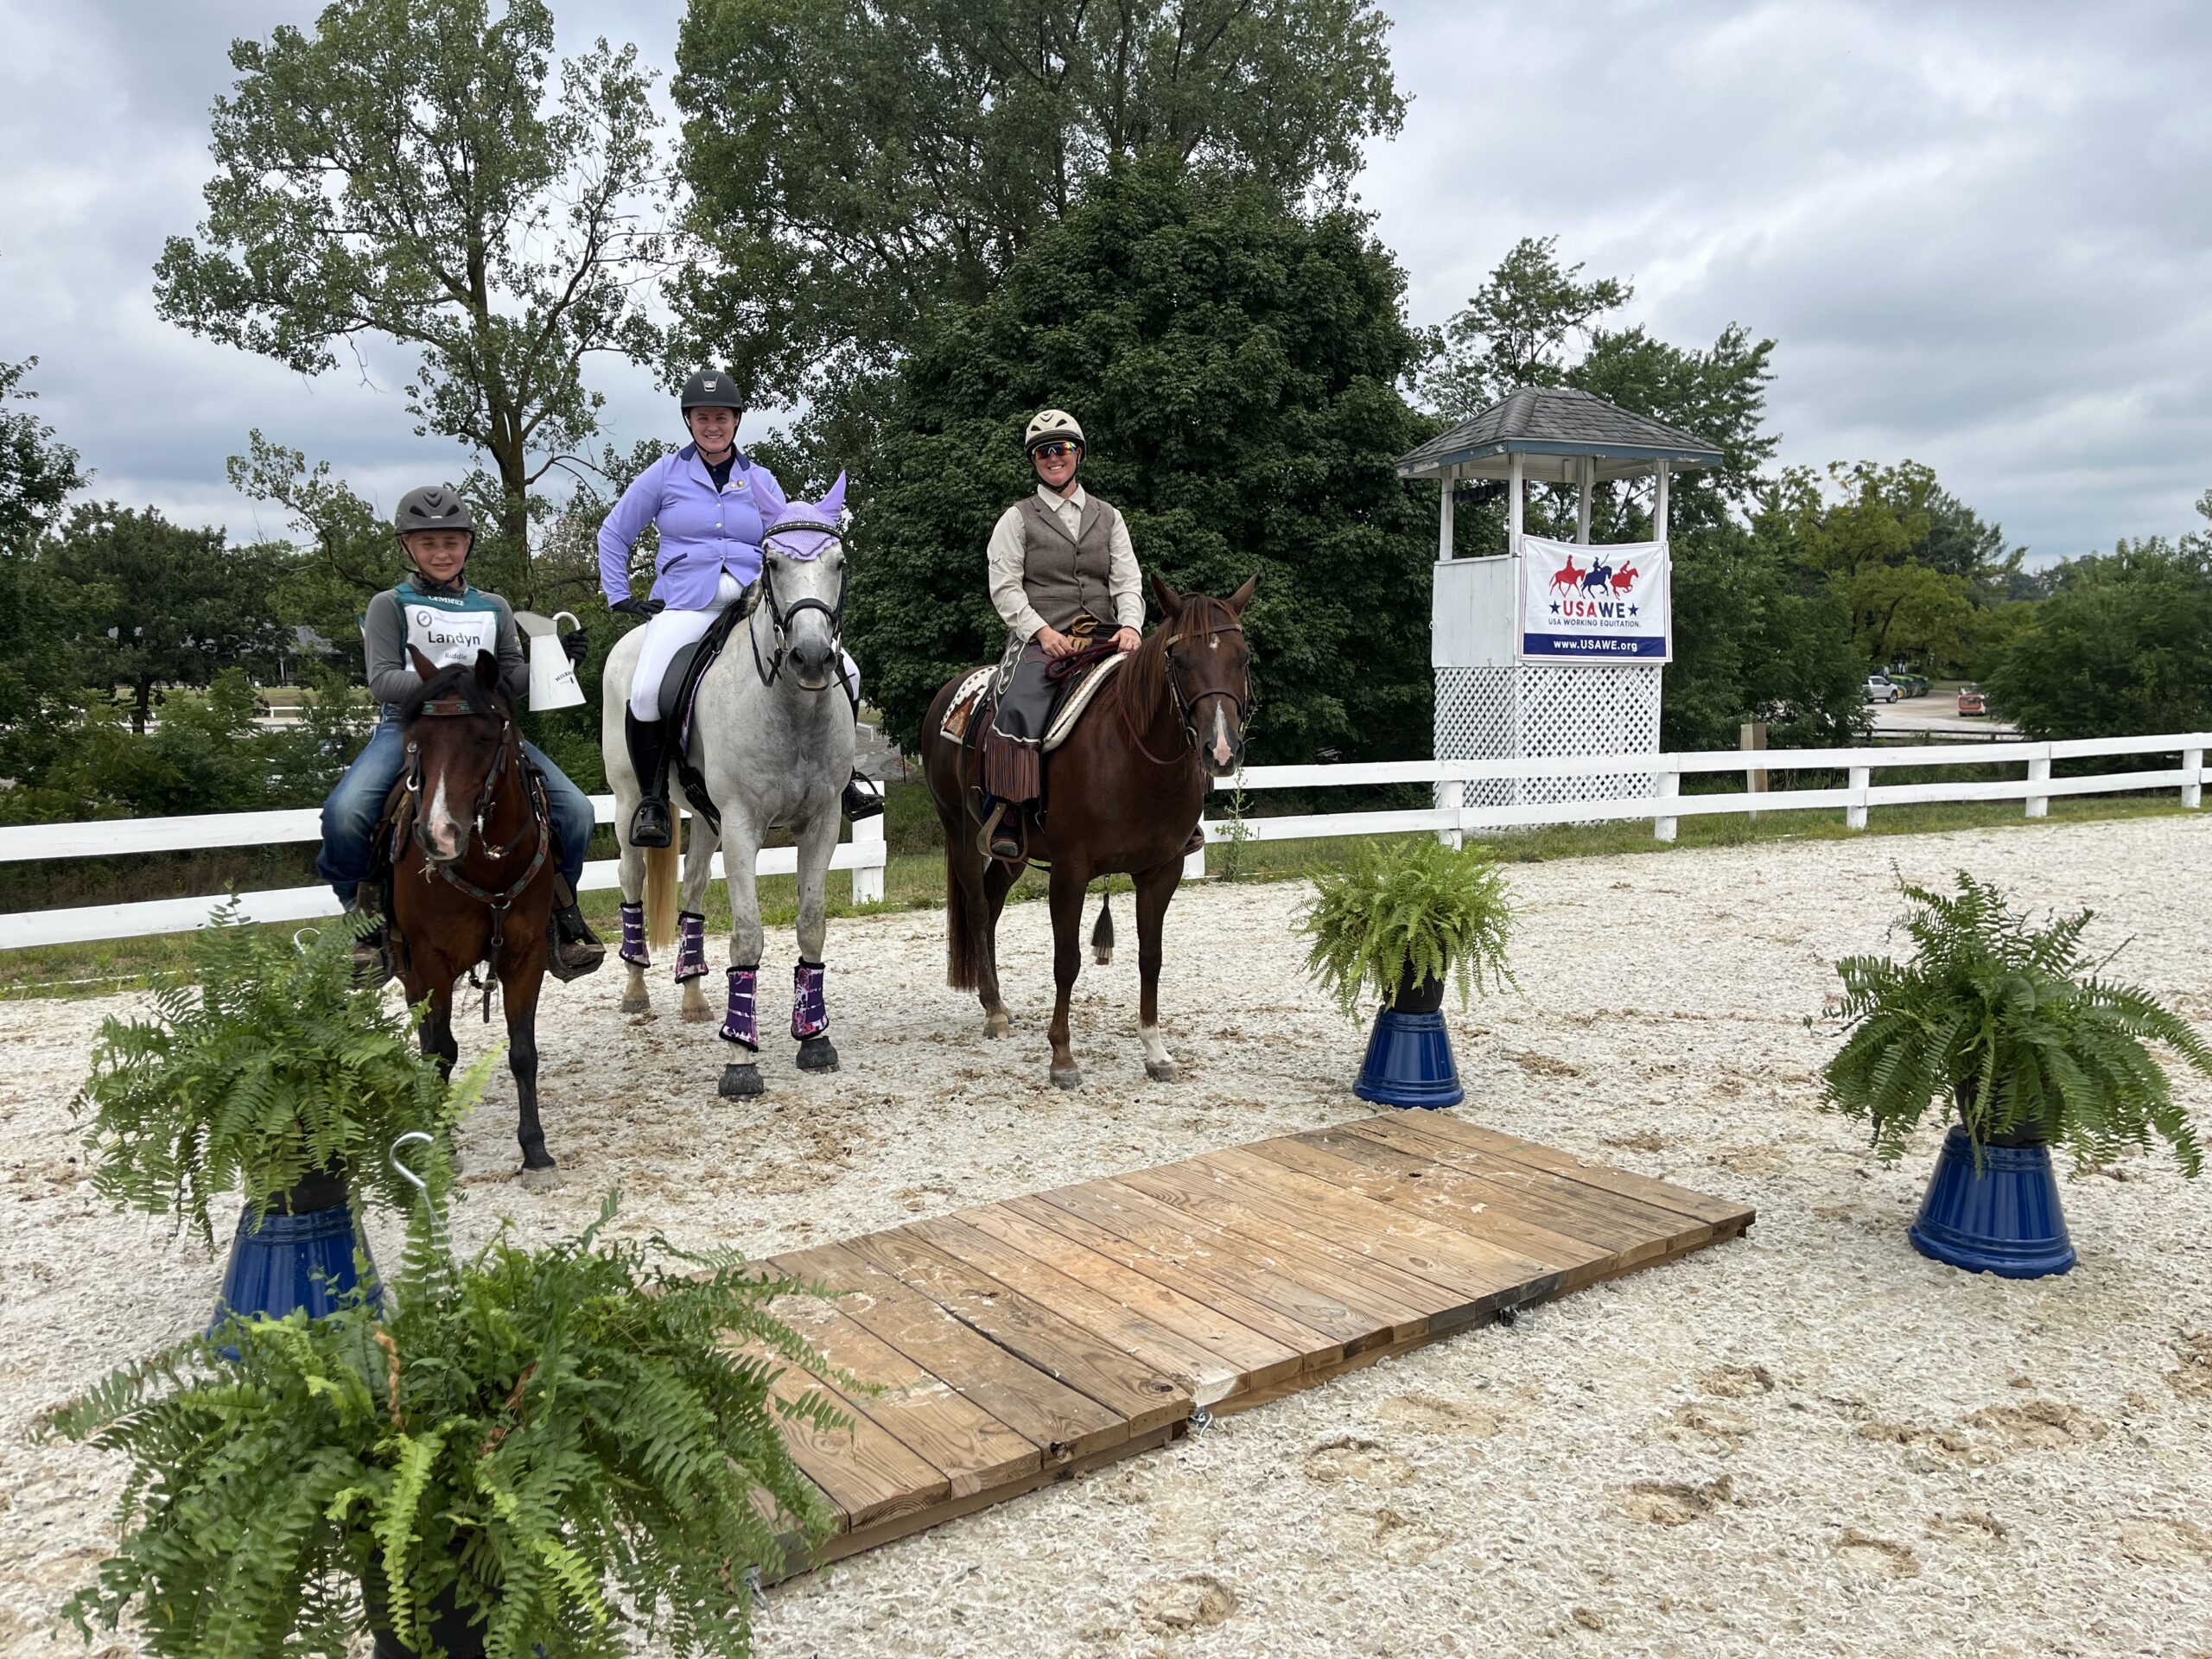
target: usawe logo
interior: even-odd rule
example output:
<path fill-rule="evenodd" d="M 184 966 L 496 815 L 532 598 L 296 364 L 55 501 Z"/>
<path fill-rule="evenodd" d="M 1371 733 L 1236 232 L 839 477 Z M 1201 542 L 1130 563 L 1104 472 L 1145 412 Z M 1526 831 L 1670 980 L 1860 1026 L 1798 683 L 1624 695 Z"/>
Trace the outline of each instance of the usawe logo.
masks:
<path fill-rule="evenodd" d="M 1670 568 L 1667 546 L 1661 542 L 1597 547 L 1523 535 L 1520 559 L 1521 658 L 1563 660 L 1610 658 L 1663 662 L 1670 658 Z"/>
<path fill-rule="evenodd" d="M 480 611 L 450 612 L 420 604 L 409 607 L 409 643 L 435 665 L 474 662 L 479 652 L 496 652 L 497 614 Z"/>

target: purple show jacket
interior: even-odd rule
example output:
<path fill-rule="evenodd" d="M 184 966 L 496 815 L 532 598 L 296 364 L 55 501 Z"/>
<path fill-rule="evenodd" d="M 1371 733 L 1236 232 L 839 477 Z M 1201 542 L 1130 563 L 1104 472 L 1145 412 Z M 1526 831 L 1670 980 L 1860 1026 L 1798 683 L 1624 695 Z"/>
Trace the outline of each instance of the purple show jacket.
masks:
<path fill-rule="evenodd" d="M 658 524 L 659 543 L 653 593 L 672 610 L 702 610 L 711 607 L 721 571 L 726 569 L 741 584 L 749 584 L 760 575 L 763 531 L 787 505 L 784 493 L 773 474 L 740 454 L 727 487 L 718 493 L 694 444 L 688 444 L 640 473 L 605 519 L 597 537 L 601 587 L 610 605 L 629 597 L 628 563 L 631 548 L 649 524 Z"/>

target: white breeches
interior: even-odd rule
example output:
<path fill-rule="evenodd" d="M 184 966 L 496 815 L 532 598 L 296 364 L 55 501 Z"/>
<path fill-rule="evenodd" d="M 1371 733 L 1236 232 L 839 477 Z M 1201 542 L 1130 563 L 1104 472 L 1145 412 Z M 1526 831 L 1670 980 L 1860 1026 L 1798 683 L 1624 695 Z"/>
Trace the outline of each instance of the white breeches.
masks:
<path fill-rule="evenodd" d="M 703 610 L 662 610 L 645 623 L 644 640 L 630 689 L 629 706 L 632 715 L 643 723 L 659 719 L 658 698 L 662 681 L 677 653 L 707 633 L 720 613 L 741 596 L 742 586 L 726 570 L 721 575 L 713 606 Z M 842 671 L 849 693 L 856 705 L 860 696 L 860 677 L 856 663 L 841 649 Z"/>

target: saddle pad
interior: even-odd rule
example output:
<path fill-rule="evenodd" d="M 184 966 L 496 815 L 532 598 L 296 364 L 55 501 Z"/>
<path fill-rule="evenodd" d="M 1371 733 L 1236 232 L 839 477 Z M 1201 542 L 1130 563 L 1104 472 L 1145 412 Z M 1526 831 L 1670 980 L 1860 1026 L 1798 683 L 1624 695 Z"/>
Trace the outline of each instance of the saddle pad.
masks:
<path fill-rule="evenodd" d="M 995 667 L 987 667 L 974 671 L 959 686 L 948 706 L 941 725 L 941 736 L 957 743 L 963 741 L 985 689 L 996 673 Z"/>
<path fill-rule="evenodd" d="M 1044 736 L 1041 747 L 1046 753 L 1053 751 L 1064 742 L 1090 702 L 1113 673 L 1122 668 L 1128 653 L 1117 652 L 1092 666 L 1065 695 Z"/>

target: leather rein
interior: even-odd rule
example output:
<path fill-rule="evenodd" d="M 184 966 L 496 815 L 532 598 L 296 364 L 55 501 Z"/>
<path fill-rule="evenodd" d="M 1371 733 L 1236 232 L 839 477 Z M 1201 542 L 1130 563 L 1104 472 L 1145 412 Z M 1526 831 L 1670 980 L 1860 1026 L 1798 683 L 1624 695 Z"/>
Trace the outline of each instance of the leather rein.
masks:
<path fill-rule="evenodd" d="M 428 881 L 433 868 L 449 885 L 492 912 L 492 933 L 483 963 L 495 970 L 504 943 L 505 920 L 513 902 L 537 878 L 549 858 L 551 842 L 549 810 L 541 788 L 526 785 L 531 818 L 504 846 L 485 846 L 486 820 L 494 805 L 499 781 L 512 763 L 520 772 L 520 747 L 511 715 L 500 715 L 501 728 L 497 754 L 486 773 L 473 810 L 473 830 L 483 857 L 495 866 L 515 850 L 534 830 L 537 836 L 536 850 L 519 877 L 496 893 L 456 873 L 453 864 L 435 863 L 426 856 L 422 874 Z M 414 836 L 425 854 L 429 853 L 422 799 L 423 773 L 419 744 L 411 739 L 405 745 L 407 765 L 404 780 L 414 821 Z M 416 717 L 485 717 L 463 697 L 435 698 L 423 704 Z M 484 1018 L 488 1021 L 492 981 L 484 981 Z"/>
<path fill-rule="evenodd" d="M 1116 701 L 1131 742 L 1148 762 L 1164 767 L 1179 764 L 1198 751 L 1198 709 L 1207 700 L 1218 697 L 1229 700 L 1236 712 L 1236 730 L 1241 736 L 1248 726 L 1255 702 L 1249 690 L 1249 672 L 1247 669 L 1245 690 L 1242 693 L 1224 688 L 1203 692 L 1195 699 L 1187 698 L 1178 678 L 1172 651 L 1163 651 L 1163 674 L 1172 706 L 1186 743 L 1184 751 L 1164 760 L 1152 753 L 1138 733 L 1129 714 L 1126 680 L 1117 690 Z M 1230 633 L 1243 634 L 1241 623 L 1233 622 L 1184 635 L 1179 633 L 1173 638 L 1206 638 Z"/>
<path fill-rule="evenodd" d="M 767 603 L 774 645 L 771 657 L 764 664 L 756 632 L 748 627 L 756 671 L 764 687 L 777 681 L 790 652 L 789 631 L 795 620 L 810 610 L 820 612 L 829 619 L 833 649 L 841 651 L 846 582 L 842 572 L 835 606 L 812 596 L 801 598 L 785 608 L 779 601 L 773 584 L 772 556 L 766 543 L 780 532 L 804 531 L 831 538 L 842 546 L 843 537 L 839 529 L 812 521 L 785 520 L 769 526 L 762 534 L 762 563 L 757 586 L 759 595 Z"/>

